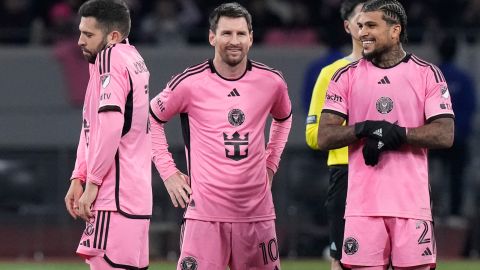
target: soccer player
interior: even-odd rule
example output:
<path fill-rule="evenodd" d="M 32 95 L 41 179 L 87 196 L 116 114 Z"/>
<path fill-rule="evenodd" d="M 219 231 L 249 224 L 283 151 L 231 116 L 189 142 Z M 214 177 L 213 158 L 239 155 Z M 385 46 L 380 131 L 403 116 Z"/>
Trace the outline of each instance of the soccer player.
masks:
<path fill-rule="evenodd" d="M 286 143 L 291 125 L 291 105 L 285 80 L 279 71 L 247 58 L 248 52 L 253 42 L 251 14 L 239 3 L 226 3 L 217 7 L 210 15 L 209 43 L 216 49 L 212 59 L 186 69 L 183 73 L 173 77 L 164 90 L 151 101 L 153 160 L 175 207 L 186 207 L 185 220 L 181 238 L 181 252 L 177 269 L 224 270 L 228 267 L 232 270 L 249 269 L 281 269 L 274 221 L 275 215 L 271 189 L 272 179 L 278 168 L 280 157 Z M 163 125 L 178 113 L 181 117 L 188 164 L 188 176 L 180 172 L 176 167 L 169 152 Z M 269 141 L 265 147 L 264 130 L 268 116 L 272 116 Z"/>
<path fill-rule="evenodd" d="M 80 256 L 85 258 L 91 269 L 147 269 L 149 262 L 148 234 L 152 205 L 151 168 L 151 138 L 148 121 L 149 97 L 148 93 L 149 73 L 144 61 L 134 46 L 130 45 L 127 38 L 130 30 L 130 13 L 126 4 L 120 0 L 90 0 L 82 5 L 78 11 L 81 18 L 79 26 L 80 34 L 78 42 L 85 58 L 89 63 L 90 79 L 87 88 L 83 112 L 83 120 L 75 167 L 72 174 L 70 187 L 65 198 L 66 207 L 73 219 L 79 217 L 86 221 L 86 227 L 81 238 L 77 251 Z"/>
<path fill-rule="evenodd" d="M 317 142 L 319 121 L 322 108 L 324 104 L 326 91 L 331 78 L 335 71 L 362 57 L 362 46 L 358 34 L 358 28 L 356 20 L 365 0 L 346 0 L 341 3 L 340 14 L 344 22 L 344 29 L 351 36 L 352 50 L 349 55 L 336 61 L 325 67 L 321 70 L 314 88 L 311 100 L 310 107 L 306 123 L 306 141 L 311 149 L 318 150 Z M 348 162 L 348 147 L 330 150 L 327 163 L 330 175 L 327 199 L 325 204 L 326 206 L 329 225 L 330 251 L 330 255 L 332 260 L 331 270 L 341 270 L 340 260 L 342 252 L 341 249 L 343 241 L 344 227 L 345 223 L 344 219 L 345 205 L 347 190 Z"/>
<path fill-rule="evenodd" d="M 451 147 L 453 141 L 454 127 L 454 117 L 447 85 L 443 76 L 437 67 L 405 51 L 401 45 L 407 40 L 407 17 L 403 7 L 397 0 L 374 0 L 365 3 L 358 18 L 359 33 L 363 46 L 363 58 L 340 69 L 334 74 L 328 88 L 319 126 L 318 147 L 323 150 L 349 146 L 349 167 L 347 201 L 345 213 L 346 220 L 343 246 L 342 263 L 353 269 L 384 270 L 390 262 L 396 269 L 421 270 L 431 269 L 436 264 L 436 254 L 429 194 L 427 149 Z M 348 118 L 348 126 L 341 125 Z"/>

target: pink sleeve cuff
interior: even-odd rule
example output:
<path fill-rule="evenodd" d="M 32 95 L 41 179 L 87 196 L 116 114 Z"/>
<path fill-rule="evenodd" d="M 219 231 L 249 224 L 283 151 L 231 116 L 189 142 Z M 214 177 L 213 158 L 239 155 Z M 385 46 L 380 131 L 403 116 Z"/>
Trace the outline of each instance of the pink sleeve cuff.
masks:
<path fill-rule="evenodd" d="M 94 184 L 98 186 L 100 186 L 102 184 L 103 180 L 101 177 L 98 177 L 92 174 L 89 174 L 87 178 L 87 182 L 93 183 Z"/>
<path fill-rule="evenodd" d="M 82 183 L 84 183 L 86 178 L 85 174 L 82 173 L 77 171 L 73 171 L 71 176 L 70 179 L 71 180 L 75 179 L 79 179 Z"/>
<path fill-rule="evenodd" d="M 272 162 L 268 160 L 267 161 L 267 168 L 271 169 L 274 173 L 274 174 L 276 173 L 278 169 L 278 165 L 273 162 Z"/>

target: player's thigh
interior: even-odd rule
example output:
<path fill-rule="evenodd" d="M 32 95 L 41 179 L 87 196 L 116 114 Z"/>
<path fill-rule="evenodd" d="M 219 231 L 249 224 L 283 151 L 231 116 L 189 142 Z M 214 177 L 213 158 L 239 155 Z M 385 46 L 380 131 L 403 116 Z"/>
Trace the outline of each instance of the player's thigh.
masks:
<path fill-rule="evenodd" d="M 177 267 L 178 270 L 225 270 L 227 266 L 230 254 L 231 246 L 231 242 L 230 238 L 231 232 L 231 223 L 213 222 L 188 219 L 185 221 L 182 239 L 181 252 Z"/>
<path fill-rule="evenodd" d="M 392 253 L 392 265 L 397 269 L 397 267 L 416 267 L 426 265 L 436 266 L 436 250 L 435 237 L 432 222 L 423 220 L 399 218 L 386 218 L 391 233 Z"/>
<path fill-rule="evenodd" d="M 355 266 L 371 267 L 372 266 L 383 266 L 389 264 L 390 252 L 390 242 L 389 237 L 383 217 L 346 217 L 344 240 L 342 252 L 342 257 L 341 262 L 348 267 Z"/>
<path fill-rule="evenodd" d="M 138 268 L 148 267 L 149 261 L 149 251 L 148 247 L 149 235 L 148 236 L 150 219 L 134 219 L 128 218 L 115 211 L 93 211 L 94 217 L 88 221 L 78 247 L 77 252 L 84 258 L 99 257 L 106 261 L 109 265 L 118 267 L 118 266 Z"/>
<path fill-rule="evenodd" d="M 247 223 L 232 223 L 232 254 L 230 264 L 230 270 L 280 270 L 280 263 L 279 252 L 274 220 L 270 220 L 268 221 L 263 221 Z"/>

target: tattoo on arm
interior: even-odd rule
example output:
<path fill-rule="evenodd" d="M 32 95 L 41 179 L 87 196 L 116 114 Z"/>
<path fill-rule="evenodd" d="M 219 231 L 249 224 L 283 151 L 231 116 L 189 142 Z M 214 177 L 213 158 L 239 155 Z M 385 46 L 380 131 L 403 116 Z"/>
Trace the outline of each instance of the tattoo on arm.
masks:
<path fill-rule="evenodd" d="M 431 149 L 446 148 L 450 147 L 453 143 L 454 135 L 454 120 L 451 118 L 439 118 L 423 126 L 416 128 L 409 128 L 407 134 L 407 142 L 412 145 L 423 147 Z"/>
<path fill-rule="evenodd" d="M 354 130 L 354 126 L 344 126 L 342 125 L 345 120 L 344 118 L 338 115 L 330 113 L 322 113 L 318 130 L 318 148 L 321 150 L 327 150 L 340 148 L 349 145 L 357 140 Z"/>

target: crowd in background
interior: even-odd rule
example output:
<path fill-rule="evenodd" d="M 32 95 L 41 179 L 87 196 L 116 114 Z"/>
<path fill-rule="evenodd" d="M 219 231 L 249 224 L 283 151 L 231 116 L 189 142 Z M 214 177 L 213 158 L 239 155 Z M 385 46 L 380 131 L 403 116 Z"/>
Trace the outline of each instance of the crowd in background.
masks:
<path fill-rule="evenodd" d="M 344 36 L 338 11 L 341 0 L 237 0 L 252 12 L 256 44 L 296 46 L 308 46 L 322 44 L 336 44 L 348 41 Z M 171 45 L 175 46 L 205 44 L 209 12 L 221 1 L 207 0 L 127 0 L 132 11 L 132 23 L 131 40 L 138 43 L 166 46 Z M 0 0 L 0 44 L 48 45 L 65 36 L 77 34 L 77 9 L 85 0 Z M 434 40 L 438 31 L 454 33 L 469 43 L 478 42 L 477 34 L 480 30 L 480 20 L 476 17 L 480 12 L 480 0 L 460 0 L 456 1 L 440 0 L 426 0 L 422 1 L 402 1 L 407 10 L 408 17 L 409 41 L 414 44 Z"/>

